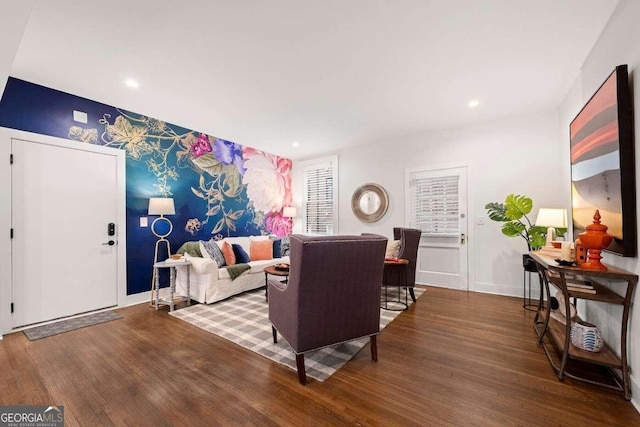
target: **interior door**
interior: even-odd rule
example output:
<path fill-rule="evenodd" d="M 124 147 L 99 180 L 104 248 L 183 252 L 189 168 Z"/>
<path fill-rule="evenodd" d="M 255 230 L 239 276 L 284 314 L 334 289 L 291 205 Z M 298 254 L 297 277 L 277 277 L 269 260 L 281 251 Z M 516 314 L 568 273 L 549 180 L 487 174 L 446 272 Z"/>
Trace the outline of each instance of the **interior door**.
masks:
<path fill-rule="evenodd" d="M 416 282 L 426 284 L 458 289 L 468 289 L 467 212 L 467 167 L 456 167 L 441 169 L 420 169 L 406 170 L 407 222 L 410 227 L 421 229 L 422 234 L 419 246 L 416 270 Z"/>
<path fill-rule="evenodd" d="M 13 162 L 11 172 L 12 222 L 12 295 L 14 306 L 12 326 L 17 327 L 118 305 L 116 232 L 117 223 L 117 159 L 115 155 L 16 139 L 12 139 Z"/>

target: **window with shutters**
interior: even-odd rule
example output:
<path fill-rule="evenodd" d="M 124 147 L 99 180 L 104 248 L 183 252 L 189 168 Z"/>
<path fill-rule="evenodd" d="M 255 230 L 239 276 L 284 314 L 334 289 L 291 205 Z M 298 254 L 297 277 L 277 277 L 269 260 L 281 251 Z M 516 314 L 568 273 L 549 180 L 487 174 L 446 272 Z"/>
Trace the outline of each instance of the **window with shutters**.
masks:
<path fill-rule="evenodd" d="M 460 234 L 459 213 L 459 175 L 440 175 L 425 171 L 410 174 L 409 181 L 409 207 L 410 213 L 409 218 L 410 226 L 422 230 L 423 234 L 447 236 Z"/>
<path fill-rule="evenodd" d="M 303 229 L 305 234 L 327 235 L 337 233 L 337 157 L 331 157 L 320 161 L 306 164 L 303 168 Z"/>

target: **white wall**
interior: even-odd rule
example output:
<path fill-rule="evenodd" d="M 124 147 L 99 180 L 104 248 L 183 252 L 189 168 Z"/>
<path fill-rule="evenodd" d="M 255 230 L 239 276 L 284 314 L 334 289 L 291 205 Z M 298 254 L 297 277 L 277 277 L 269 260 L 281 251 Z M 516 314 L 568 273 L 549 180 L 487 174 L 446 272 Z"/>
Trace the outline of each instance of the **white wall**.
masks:
<path fill-rule="evenodd" d="M 639 163 L 640 155 L 639 143 L 640 139 L 640 83 L 634 82 L 640 74 L 640 26 L 638 22 L 640 15 L 640 3 L 636 0 L 622 0 L 581 69 L 581 71 L 560 108 L 561 121 L 568 127 L 569 123 L 617 65 L 628 64 L 632 91 L 632 100 L 634 104 L 636 195 L 640 189 L 640 167 Z M 579 304 L 578 311 L 581 316 L 598 325 L 602 330 L 608 343 L 615 349 L 619 348 L 620 340 L 620 307 L 599 303 L 588 303 Z M 634 301 L 636 309 L 632 309 L 628 334 L 629 338 L 628 353 L 632 376 L 632 401 L 636 407 L 640 409 L 640 377 L 637 372 L 640 368 L 640 313 L 637 309 L 640 305 L 640 293 L 636 290 Z M 624 258 L 610 254 L 604 254 L 603 262 L 640 274 L 640 266 L 637 258 Z M 567 132 L 562 132 L 560 137 L 564 144 L 568 144 L 569 136 Z M 635 208 L 640 214 L 640 206 Z M 638 195 L 636 202 L 640 202 Z M 640 231 L 640 221 L 638 226 Z"/>
<path fill-rule="evenodd" d="M 404 138 L 384 141 L 339 152 L 339 229 L 341 234 L 372 232 L 392 237 L 392 227 L 404 225 L 404 176 L 406 168 L 469 164 L 469 200 L 469 253 L 470 289 L 485 292 L 522 296 L 522 272 L 521 255 L 527 251 L 526 242 L 520 238 L 509 238 L 501 234 L 499 224 L 488 220 L 484 206 L 487 202 L 502 201 L 509 192 L 533 197 L 534 205 L 534 221 L 539 207 L 570 207 L 570 195 L 568 154 L 569 146 L 561 144 L 558 133 L 558 111 L 551 110 L 521 117 L 514 117 L 478 126 L 420 134 Z M 351 197 L 357 187 L 368 182 L 380 184 L 387 190 L 390 200 L 389 210 L 383 219 L 373 224 L 362 223 L 352 214 L 350 205 Z M 300 207 L 301 183 L 300 174 L 294 161 L 294 201 Z M 474 225 L 479 218 L 485 219 L 485 225 Z"/>
<path fill-rule="evenodd" d="M 36 0 L 9 0 L 3 1 L 0 7 L 0 96 L 2 95 L 17 51 L 29 17 Z"/>

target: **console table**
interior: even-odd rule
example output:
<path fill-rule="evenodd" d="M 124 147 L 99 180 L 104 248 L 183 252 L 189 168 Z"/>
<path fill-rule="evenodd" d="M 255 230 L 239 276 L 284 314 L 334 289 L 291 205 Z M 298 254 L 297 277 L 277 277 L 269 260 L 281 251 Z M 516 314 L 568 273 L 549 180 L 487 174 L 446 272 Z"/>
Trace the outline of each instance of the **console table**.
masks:
<path fill-rule="evenodd" d="M 627 334 L 630 308 L 638 276 L 633 273 L 609 265 L 607 271 L 589 270 L 576 267 L 559 265 L 551 258 L 532 251 L 530 254 L 537 264 L 539 273 L 544 289 L 544 295 L 540 295 L 538 310 L 534 320 L 534 327 L 538 337 L 538 344 L 542 346 L 549 361 L 560 381 L 567 377 L 602 386 L 622 392 L 628 401 L 631 397 L 629 368 L 627 361 Z M 590 352 L 577 349 L 571 342 L 571 319 L 564 324 L 551 317 L 550 298 L 550 284 L 563 293 L 565 304 L 565 313 L 570 313 L 570 297 L 621 305 L 623 309 L 621 319 L 620 349 L 619 356 L 606 342 L 600 352 Z M 576 361 L 583 366 L 604 367 L 616 384 L 587 378 L 571 368 L 568 361 Z M 574 278 L 590 281 L 597 293 L 589 293 L 567 288 L 567 281 Z M 560 360 L 559 365 L 554 361 L 545 341 L 546 336 L 556 350 Z M 545 294 L 547 303 L 543 300 Z M 619 290 L 619 294 L 612 289 Z"/>

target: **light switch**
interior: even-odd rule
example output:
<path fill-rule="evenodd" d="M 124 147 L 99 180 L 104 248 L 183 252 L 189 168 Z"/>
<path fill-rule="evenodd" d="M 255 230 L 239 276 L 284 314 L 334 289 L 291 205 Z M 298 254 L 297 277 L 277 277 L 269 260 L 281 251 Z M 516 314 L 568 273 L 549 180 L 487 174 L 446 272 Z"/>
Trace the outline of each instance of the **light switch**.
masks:
<path fill-rule="evenodd" d="M 77 122 L 84 123 L 86 124 L 88 121 L 88 116 L 86 112 L 83 112 L 74 110 L 73 113 L 73 120 Z"/>
<path fill-rule="evenodd" d="M 485 223 L 485 217 L 479 216 L 481 217 L 476 217 L 476 225 L 484 225 Z"/>
<path fill-rule="evenodd" d="M 148 218 L 146 217 L 140 217 L 140 227 L 148 227 Z"/>

